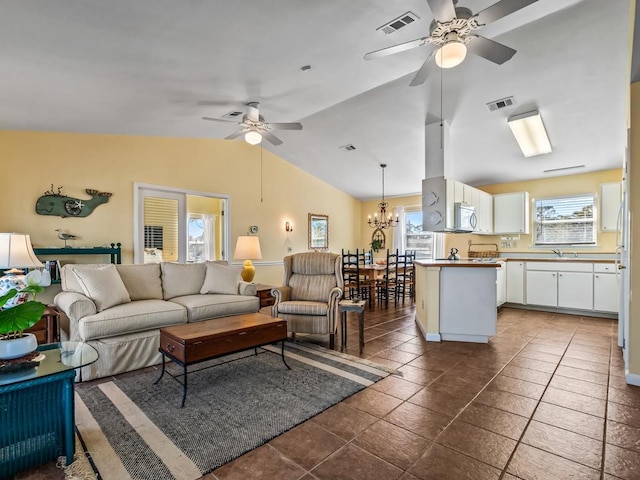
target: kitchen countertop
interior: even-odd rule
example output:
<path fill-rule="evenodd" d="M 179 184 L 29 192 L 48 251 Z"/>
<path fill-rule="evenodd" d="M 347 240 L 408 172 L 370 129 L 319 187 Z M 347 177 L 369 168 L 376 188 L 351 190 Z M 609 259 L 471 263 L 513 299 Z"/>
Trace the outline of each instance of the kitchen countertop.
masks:
<path fill-rule="evenodd" d="M 428 267 L 490 267 L 497 268 L 501 262 L 502 263 L 504 259 L 463 259 L 459 260 L 415 260 L 414 263 L 421 266 Z"/>
<path fill-rule="evenodd" d="M 500 260 L 505 261 L 515 261 L 538 262 L 556 262 L 579 263 L 615 263 L 615 259 L 599 259 L 575 257 L 567 257 L 545 258 L 519 257 L 499 257 Z"/>

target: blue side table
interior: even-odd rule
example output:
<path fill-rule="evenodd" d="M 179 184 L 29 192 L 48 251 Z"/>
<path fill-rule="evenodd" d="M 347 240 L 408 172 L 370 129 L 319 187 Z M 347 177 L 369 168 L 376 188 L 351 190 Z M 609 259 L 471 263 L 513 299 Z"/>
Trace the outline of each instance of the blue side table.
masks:
<path fill-rule="evenodd" d="M 90 345 L 78 342 L 64 342 L 42 345 L 37 349 L 44 357 L 36 367 L 11 373 L 0 373 L 0 478 L 8 477 L 27 468 L 57 459 L 60 455 L 66 455 L 67 465 L 72 464 L 75 451 L 75 412 L 74 397 L 75 369 L 91 364 L 98 359 L 98 352 Z"/>

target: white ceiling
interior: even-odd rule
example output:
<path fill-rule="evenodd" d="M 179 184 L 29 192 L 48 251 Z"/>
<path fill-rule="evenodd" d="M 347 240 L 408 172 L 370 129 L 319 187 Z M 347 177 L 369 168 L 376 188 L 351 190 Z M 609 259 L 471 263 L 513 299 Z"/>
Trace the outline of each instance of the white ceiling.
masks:
<path fill-rule="evenodd" d="M 365 53 L 427 35 L 432 15 L 425 0 L 336 0 L 314 1 L 284 0 L 29 0 L 0 4 L 0 129 L 79 132 L 183 137 L 222 138 L 235 131 L 235 126 L 203 121 L 202 116 L 218 117 L 258 100 L 265 120 L 275 122 L 301 121 L 305 130 L 276 132 L 285 143 L 277 148 L 265 143 L 264 148 L 357 198 L 368 199 L 380 196 L 380 162 L 389 164 L 384 176 L 386 196 L 419 193 L 425 165 L 424 126 L 442 116 L 450 125 L 450 145 L 446 145 L 455 179 L 475 186 L 544 177 L 543 170 L 585 164 L 585 168 L 565 172 L 576 173 L 621 167 L 625 134 L 625 95 L 629 83 L 628 56 L 629 0 L 542 0 L 477 31 L 517 50 L 517 55 L 501 66 L 471 55 L 457 68 L 442 71 L 433 64 L 426 83 L 418 88 L 407 85 L 426 57 L 423 47 L 371 61 L 362 60 Z M 524 159 L 505 121 L 509 115 L 540 109 L 553 147 L 553 154 Z M 409 10 L 421 19 L 388 36 L 375 29 Z M 517 100 L 514 106 L 490 113 L 485 103 L 511 95 Z M 477 13 L 497 0 L 460 0 L 459 4 Z M 357 150 L 345 153 L 339 146 L 354 144 Z M 302 65 L 311 65 L 311 71 L 301 72 Z"/>

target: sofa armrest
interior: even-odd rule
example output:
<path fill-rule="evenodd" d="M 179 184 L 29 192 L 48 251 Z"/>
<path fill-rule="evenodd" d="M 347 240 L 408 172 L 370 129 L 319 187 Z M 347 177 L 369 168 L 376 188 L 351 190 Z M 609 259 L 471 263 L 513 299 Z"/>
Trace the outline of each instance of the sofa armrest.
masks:
<path fill-rule="evenodd" d="M 243 296 L 257 296 L 257 289 L 255 285 L 255 284 L 249 282 L 241 281 L 240 281 L 238 289 L 238 293 Z"/>
<path fill-rule="evenodd" d="M 63 313 L 66 318 L 64 323 L 69 323 L 66 325 L 61 325 L 68 336 L 68 339 L 72 341 L 80 341 L 78 326 L 80 319 L 97 313 L 97 309 L 95 303 L 90 299 L 81 293 L 63 291 L 57 294 L 54 298 L 54 305 Z"/>

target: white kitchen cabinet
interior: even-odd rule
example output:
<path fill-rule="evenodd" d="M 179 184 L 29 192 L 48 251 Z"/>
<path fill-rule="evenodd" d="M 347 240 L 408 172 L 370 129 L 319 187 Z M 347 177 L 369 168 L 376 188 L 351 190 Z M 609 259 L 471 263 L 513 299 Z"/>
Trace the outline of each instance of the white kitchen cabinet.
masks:
<path fill-rule="evenodd" d="M 506 301 L 510 303 L 524 304 L 524 262 L 516 261 L 506 261 Z"/>
<path fill-rule="evenodd" d="M 594 297 L 593 302 L 595 311 L 618 313 L 620 301 L 619 290 L 619 278 L 615 273 L 615 264 L 594 264 L 594 271 L 593 281 Z"/>
<path fill-rule="evenodd" d="M 557 307 L 558 303 L 558 283 L 557 272 L 553 271 L 526 271 L 526 303 L 530 305 L 535 305 Z"/>
<path fill-rule="evenodd" d="M 501 265 L 496 270 L 497 305 L 498 307 L 506 302 L 506 262 L 500 262 L 497 264 Z"/>
<path fill-rule="evenodd" d="M 529 197 L 528 192 L 512 192 L 514 193 L 498 194 L 493 196 L 493 204 L 494 208 L 493 219 L 494 226 L 493 231 L 496 234 L 529 234 Z"/>
<path fill-rule="evenodd" d="M 620 228 L 618 215 L 621 202 L 622 187 L 620 182 L 613 183 L 600 184 L 600 210 L 599 214 L 600 218 L 600 230 L 604 232 L 615 232 Z"/>
<path fill-rule="evenodd" d="M 573 272 L 560 271 L 558 274 L 558 307 L 587 310 L 593 309 L 593 273 Z"/>
<path fill-rule="evenodd" d="M 593 310 L 594 300 L 594 285 L 593 276 L 594 264 L 589 262 L 534 262 L 526 262 L 526 304 L 584 310 Z"/>

